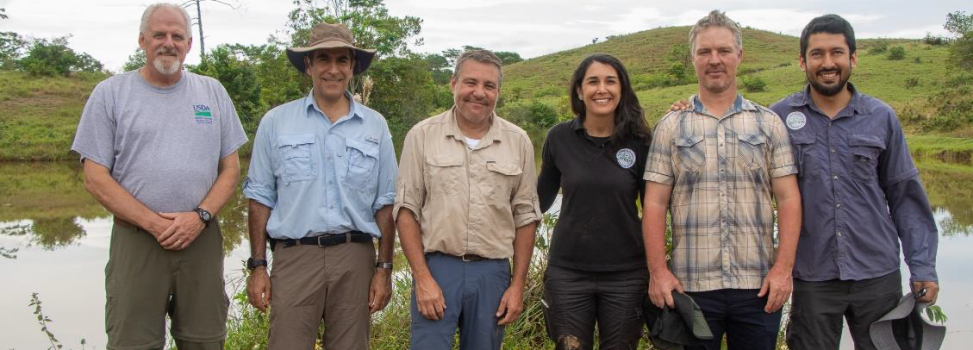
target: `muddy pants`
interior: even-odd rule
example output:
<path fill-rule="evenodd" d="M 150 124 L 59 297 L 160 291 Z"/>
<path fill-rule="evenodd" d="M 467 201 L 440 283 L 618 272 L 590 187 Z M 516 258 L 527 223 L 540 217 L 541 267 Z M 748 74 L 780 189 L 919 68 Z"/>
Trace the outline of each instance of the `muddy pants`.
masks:
<path fill-rule="evenodd" d="M 544 277 L 543 307 L 548 334 L 558 350 L 589 350 L 593 348 L 593 337 L 596 321 L 598 325 L 600 349 L 625 350 L 635 350 L 642 335 L 644 321 L 642 315 L 642 301 L 647 292 L 648 274 L 646 269 L 616 272 L 589 272 L 553 266 L 549 266 Z"/>

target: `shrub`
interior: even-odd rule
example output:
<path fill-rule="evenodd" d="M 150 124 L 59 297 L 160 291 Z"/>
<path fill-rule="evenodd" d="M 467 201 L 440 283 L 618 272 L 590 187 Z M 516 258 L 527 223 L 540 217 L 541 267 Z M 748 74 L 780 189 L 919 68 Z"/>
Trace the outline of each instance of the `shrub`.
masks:
<path fill-rule="evenodd" d="M 936 46 L 943 45 L 949 44 L 948 43 L 947 39 L 941 36 L 934 36 L 930 33 L 927 32 L 926 36 L 922 39 L 924 44 Z"/>
<path fill-rule="evenodd" d="M 552 126 L 558 122 L 557 112 L 554 106 L 535 100 L 520 100 L 509 103 L 501 108 L 498 108 L 498 115 L 518 125 L 533 125 L 546 128 Z"/>
<path fill-rule="evenodd" d="M 921 64 L 922 62 L 921 58 L 919 56 L 915 56 L 913 60 L 913 62 L 917 64 Z"/>
<path fill-rule="evenodd" d="M 901 60 L 905 58 L 906 54 L 906 52 L 904 48 L 900 46 L 895 46 L 889 50 L 887 55 L 887 59 L 892 60 Z"/>
<path fill-rule="evenodd" d="M 887 51 L 889 44 L 887 39 L 878 39 L 871 44 L 867 54 L 873 55 L 885 53 Z"/>
<path fill-rule="evenodd" d="M 907 78 L 905 82 L 905 87 L 907 88 L 911 88 L 915 87 L 919 85 L 919 79 L 916 77 L 910 77 L 912 78 Z"/>
<path fill-rule="evenodd" d="M 753 76 L 743 76 L 742 80 L 744 87 L 747 92 L 761 92 L 766 91 L 767 84 L 762 78 Z"/>

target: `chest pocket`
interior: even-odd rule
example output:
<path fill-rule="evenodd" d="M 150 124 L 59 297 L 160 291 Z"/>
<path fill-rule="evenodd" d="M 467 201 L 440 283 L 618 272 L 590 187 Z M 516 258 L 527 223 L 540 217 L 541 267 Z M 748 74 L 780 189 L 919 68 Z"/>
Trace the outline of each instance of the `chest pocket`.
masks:
<path fill-rule="evenodd" d="M 461 177 L 466 176 L 464 171 L 462 158 L 443 155 L 434 155 L 426 159 L 427 171 L 425 172 L 425 181 L 431 194 L 438 195 L 454 195 L 458 193 L 461 183 Z"/>
<path fill-rule="evenodd" d="M 706 158 L 703 139 L 703 135 L 694 135 L 690 136 L 681 136 L 675 139 L 674 143 L 677 149 L 677 157 L 678 165 L 682 170 L 693 171 L 699 170 L 705 163 Z"/>
<path fill-rule="evenodd" d="M 767 137 L 761 133 L 756 134 L 738 134 L 738 158 L 742 165 L 750 169 L 758 169 L 763 167 L 767 161 L 766 154 L 766 149 Z"/>
<path fill-rule="evenodd" d="M 491 200 L 498 203 L 509 203 L 512 196 L 514 182 L 519 179 L 519 176 L 523 171 L 521 167 L 511 163 L 503 163 L 487 162 L 485 168 L 489 171 L 490 179 L 485 183 L 490 187 L 488 191 L 488 195 Z"/>
<path fill-rule="evenodd" d="M 809 171 L 814 169 L 812 152 L 816 139 L 815 134 L 804 132 L 792 132 L 790 135 L 794 155 L 795 163 L 799 171 L 798 176 L 803 177 L 807 176 Z"/>
<path fill-rule="evenodd" d="M 312 148 L 316 142 L 315 134 L 297 134 L 295 135 L 281 135 L 278 139 L 278 151 L 281 161 L 281 177 L 284 182 L 303 181 L 309 180 L 313 178 L 315 174 L 315 163 L 313 157 L 311 156 Z"/>
<path fill-rule="evenodd" d="M 849 145 L 853 162 L 852 167 L 853 177 L 856 181 L 863 182 L 871 182 L 875 181 L 877 177 L 878 159 L 881 153 L 885 148 L 885 143 L 876 136 L 870 135 L 856 135 L 851 136 L 849 140 Z"/>
<path fill-rule="evenodd" d="M 378 146 L 373 144 L 351 139 L 346 139 L 347 157 L 347 171 L 343 180 L 344 185 L 349 188 L 367 191 L 372 191 L 376 187 L 378 179 L 376 174 L 378 161 Z"/>

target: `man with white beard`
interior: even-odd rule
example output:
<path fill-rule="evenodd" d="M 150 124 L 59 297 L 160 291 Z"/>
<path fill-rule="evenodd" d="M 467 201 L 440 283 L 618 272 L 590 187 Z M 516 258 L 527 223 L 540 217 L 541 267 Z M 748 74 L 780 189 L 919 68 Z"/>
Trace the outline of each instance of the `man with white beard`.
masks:
<path fill-rule="evenodd" d="M 222 349 L 226 334 L 225 325 L 228 303 L 223 287 L 222 236 L 215 215 L 228 201 L 238 183 L 239 165 L 237 150 L 247 139 L 231 100 L 223 86 L 214 79 L 183 71 L 182 64 L 192 44 L 189 15 L 179 5 L 159 3 L 149 6 L 143 13 L 138 41 L 146 56 L 146 64 L 139 69 L 114 76 L 102 82 L 94 89 L 83 111 L 72 150 L 80 155 L 83 163 L 86 189 L 114 216 L 109 261 L 106 268 L 106 329 L 109 349 L 162 349 L 165 345 L 166 314 L 170 316 L 172 336 L 178 349 Z"/>

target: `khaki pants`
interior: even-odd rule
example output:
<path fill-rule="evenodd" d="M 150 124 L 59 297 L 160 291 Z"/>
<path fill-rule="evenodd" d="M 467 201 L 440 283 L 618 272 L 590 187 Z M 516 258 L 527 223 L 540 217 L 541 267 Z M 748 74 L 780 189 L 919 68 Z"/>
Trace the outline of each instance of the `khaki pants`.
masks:
<path fill-rule="evenodd" d="M 318 335 L 318 326 L 323 318 L 325 327 L 323 343 L 325 350 L 364 350 L 368 348 L 369 315 L 368 300 L 370 282 L 374 273 L 375 255 L 374 242 L 358 243 L 351 242 L 327 247 L 300 245 L 285 247 L 279 243 L 274 250 L 271 278 L 271 305 L 268 350 L 312 350 Z"/>
<path fill-rule="evenodd" d="M 150 233 L 117 219 L 112 230 L 109 261 L 106 267 L 106 330 L 108 337 L 107 348 L 120 350 L 139 349 L 162 349 L 165 344 L 165 318 L 168 313 L 171 319 L 171 334 L 180 350 L 205 349 L 221 349 L 226 335 L 226 319 L 229 300 L 224 292 L 222 238 L 217 220 L 213 220 L 186 249 L 179 251 L 164 250 Z"/>

